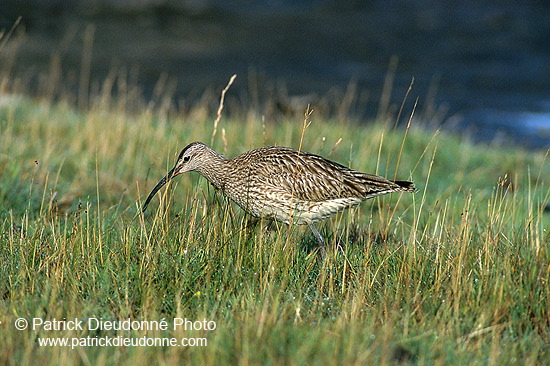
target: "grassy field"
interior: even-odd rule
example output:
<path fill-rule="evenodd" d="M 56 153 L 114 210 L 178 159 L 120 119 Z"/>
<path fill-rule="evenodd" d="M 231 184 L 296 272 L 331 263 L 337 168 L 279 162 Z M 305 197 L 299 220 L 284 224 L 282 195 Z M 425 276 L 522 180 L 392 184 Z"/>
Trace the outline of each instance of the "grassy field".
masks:
<path fill-rule="evenodd" d="M 134 365 L 167 364 L 341 364 L 467 364 L 526 365 L 549 364 L 550 226 L 550 165 L 545 152 L 530 152 L 512 147 L 472 145 L 469 141 L 416 127 L 398 128 L 380 122 L 363 125 L 312 114 L 307 130 L 300 116 L 272 122 L 252 113 L 222 118 L 213 138 L 213 115 L 199 106 L 179 115 L 160 105 L 132 105 L 125 99 L 100 98 L 80 112 L 63 102 L 42 102 L 15 95 L 0 96 L 0 364 L 15 365 L 35 364 Z M 180 149 L 194 140 L 203 141 L 230 157 L 257 146 L 283 145 L 321 154 L 358 170 L 415 181 L 418 193 L 395 194 L 374 199 L 317 226 L 331 244 L 326 256 L 320 258 L 310 229 L 254 221 L 216 192 L 194 172 L 179 177 L 152 202 L 146 216 L 139 215 L 139 207 L 152 187 L 171 168 Z M 188 346 L 153 345 L 149 346 L 97 346 L 92 343 L 121 338 L 146 342 L 162 338 L 186 339 Z M 113 330 L 94 321 L 140 321 L 130 330 Z M 43 346 L 44 339 L 67 338 L 69 346 Z M 52 320 L 76 320 L 83 323 L 82 329 L 59 324 Z"/>

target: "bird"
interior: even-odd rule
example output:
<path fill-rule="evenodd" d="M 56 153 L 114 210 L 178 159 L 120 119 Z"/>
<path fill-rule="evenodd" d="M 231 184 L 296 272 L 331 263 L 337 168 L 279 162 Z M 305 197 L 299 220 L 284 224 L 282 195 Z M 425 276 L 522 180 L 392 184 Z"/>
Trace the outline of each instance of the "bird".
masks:
<path fill-rule="evenodd" d="M 181 150 L 174 166 L 157 184 L 150 193 L 142 207 L 143 214 L 157 192 L 176 176 L 189 171 L 197 172 L 215 187 L 253 217 L 272 219 L 286 224 L 309 225 L 320 246 L 324 250 L 324 239 L 315 227 L 315 223 L 331 217 L 345 209 L 353 207 L 370 198 L 394 192 L 413 192 L 417 189 L 411 181 L 392 181 L 377 175 L 363 173 L 322 157 L 318 155 L 286 147 L 274 146 L 255 148 L 233 158 L 226 158 L 201 142 L 192 142 Z"/>

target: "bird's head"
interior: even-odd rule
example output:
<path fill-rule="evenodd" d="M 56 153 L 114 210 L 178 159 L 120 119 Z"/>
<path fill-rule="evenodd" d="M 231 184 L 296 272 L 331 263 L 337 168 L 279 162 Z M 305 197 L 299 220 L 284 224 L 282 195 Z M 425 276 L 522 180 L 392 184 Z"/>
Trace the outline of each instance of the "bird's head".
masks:
<path fill-rule="evenodd" d="M 175 165 L 157 184 L 153 189 L 147 198 L 143 206 L 142 211 L 143 213 L 145 211 L 149 203 L 157 192 L 173 178 L 178 175 L 189 171 L 193 171 L 200 167 L 206 150 L 210 150 L 207 146 L 200 142 L 193 142 L 185 147 L 180 153 Z"/>

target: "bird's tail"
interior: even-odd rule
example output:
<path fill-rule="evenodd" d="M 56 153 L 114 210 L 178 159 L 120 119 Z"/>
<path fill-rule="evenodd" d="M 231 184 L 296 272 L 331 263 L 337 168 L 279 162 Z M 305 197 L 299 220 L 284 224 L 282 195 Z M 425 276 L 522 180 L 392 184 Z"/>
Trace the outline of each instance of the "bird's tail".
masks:
<path fill-rule="evenodd" d="M 407 181 L 394 181 L 392 182 L 396 184 L 401 188 L 395 189 L 398 191 L 409 191 L 413 192 L 417 190 L 416 189 L 413 182 Z"/>

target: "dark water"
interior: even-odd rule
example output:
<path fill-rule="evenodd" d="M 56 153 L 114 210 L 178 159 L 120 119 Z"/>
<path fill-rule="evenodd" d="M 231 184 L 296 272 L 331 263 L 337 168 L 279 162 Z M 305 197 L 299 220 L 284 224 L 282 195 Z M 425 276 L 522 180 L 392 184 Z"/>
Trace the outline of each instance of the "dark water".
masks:
<path fill-rule="evenodd" d="M 410 113 L 414 99 L 419 98 L 419 110 L 427 110 L 433 105 L 446 111 L 449 127 L 466 133 L 480 141 L 514 142 L 528 148 L 550 148 L 550 6 L 544 1 L 336 1 L 145 1 L 136 3 L 113 0 L 95 1 L 5 1 L 0 6 L 0 27 L 9 28 L 17 15 L 24 15 L 19 29 L 25 29 L 24 40 L 15 37 L 0 52 L 4 65 L 17 44 L 17 59 L 10 73 L 35 81 L 48 72 L 55 56 L 61 61 L 62 79 L 66 84 L 77 85 L 82 66 L 83 44 L 92 44 L 90 71 L 92 79 L 103 80 L 113 69 L 124 70 L 142 86 L 146 96 L 151 96 L 161 74 L 166 73 L 174 86 L 175 100 L 193 100 L 210 88 L 218 94 L 233 73 L 240 75 L 230 91 L 233 96 L 261 108 L 261 99 L 282 98 L 281 105 L 289 101 L 288 96 L 308 95 L 313 103 L 320 99 L 340 102 L 335 89 L 344 90 L 351 85 L 357 86 L 355 111 L 365 117 L 376 116 L 390 60 L 397 61 L 390 102 L 399 106 L 413 78 L 414 82 L 406 109 Z"/>

